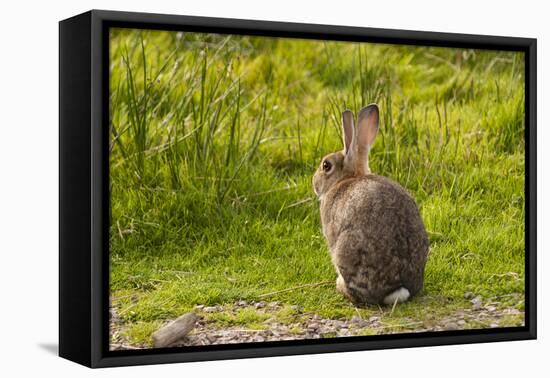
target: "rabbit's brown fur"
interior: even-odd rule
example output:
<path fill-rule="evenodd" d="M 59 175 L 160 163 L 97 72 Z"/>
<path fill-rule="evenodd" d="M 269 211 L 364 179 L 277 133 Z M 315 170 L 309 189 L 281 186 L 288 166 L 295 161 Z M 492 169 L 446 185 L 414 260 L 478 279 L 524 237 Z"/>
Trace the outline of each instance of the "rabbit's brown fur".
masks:
<path fill-rule="evenodd" d="M 372 144 L 378 125 L 378 107 L 371 105 L 360 113 L 358 127 L 352 137 L 344 135 L 346 145 L 344 151 L 331 154 L 325 157 L 313 179 L 314 189 L 320 199 L 320 207 L 323 232 L 327 240 L 333 263 L 338 273 L 337 289 L 356 305 L 367 304 L 387 303 L 388 296 L 402 288 L 408 289 L 408 295 L 399 301 L 414 295 L 422 288 L 424 271 L 428 250 L 428 238 L 417 207 L 412 197 L 397 183 L 387 178 L 369 173 L 366 153 Z M 376 112 L 367 116 L 376 117 L 365 123 L 365 111 Z M 374 128 L 368 137 L 364 135 L 367 127 Z M 362 146 L 353 145 L 361 141 L 367 142 Z M 326 170 L 325 160 L 330 164 L 330 170 Z M 344 115 L 344 130 L 346 134 L 346 116 Z"/>

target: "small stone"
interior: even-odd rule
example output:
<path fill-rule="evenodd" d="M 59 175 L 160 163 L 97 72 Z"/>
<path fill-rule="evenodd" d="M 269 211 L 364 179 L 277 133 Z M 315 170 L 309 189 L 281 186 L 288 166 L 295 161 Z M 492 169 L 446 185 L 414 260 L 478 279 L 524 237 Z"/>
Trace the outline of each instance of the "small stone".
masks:
<path fill-rule="evenodd" d="M 472 305 L 472 309 L 474 310 L 478 310 L 481 308 L 482 304 L 482 299 L 479 295 L 471 300 Z"/>
<path fill-rule="evenodd" d="M 474 298 L 474 293 L 468 291 L 469 292 L 467 292 L 464 294 L 464 298 L 469 300 Z"/>
<path fill-rule="evenodd" d="M 346 328 L 347 329 L 343 329 L 338 332 L 338 335 L 341 336 L 348 336 L 350 335 L 350 331 Z"/>
<path fill-rule="evenodd" d="M 203 307 L 204 312 L 209 313 L 219 312 L 218 311 L 218 307 L 214 306 Z"/>
<path fill-rule="evenodd" d="M 342 328 L 348 328 L 348 326 L 346 322 L 341 320 L 335 320 L 334 322 L 334 326 L 339 329 Z"/>
<path fill-rule="evenodd" d="M 217 337 L 215 335 L 211 334 L 206 334 L 206 338 L 209 342 L 213 344 L 214 343 L 217 341 Z"/>
<path fill-rule="evenodd" d="M 486 307 L 487 311 L 492 312 L 496 311 L 496 307 L 494 306 L 488 306 Z"/>
<path fill-rule="evenodd" d="M 459 320 L 458 319 L 457 324 L 460 326 L 464 326 L 466 324 L 465 320 L 461 320 L 463 319 Z"/>
<path fill-rule="evenodd" d="M 368 321 L 371 323 L 373 323 L 378 322 L 380 318 L 377 316 L 373 316 L 369 317 Z"/>
<path fill-rule="evenodd" d="M 260 302 L 255 303 L 255 305 L 254 305 L 256 309 L 264 308 L 266 305 L 266 303 L 262 301 Z"/>
<path fill-rule="evenodd" d="M 281 303 L 276 301 L 274 302 L 270 302 L 268 305 L 268 307 L 273 308 L 275 308 L 279 306 L 280 304 Z"/>
<path fill-rule="evenodd" d="M 264 342 L 265 340 L 265 338 L 264 337 L 260 335 L 256 335 L 253 339 L 254 342 Z"/>
<path fill-rule="evenodd" d="M 459 328 L 457 324 L 458 323 L 451 322 L 449 322 L 445 324 L 444 327 L 445 330 L 458 330 Z"/>
<path fill-rule="evenodd" d="M 313 322 L 308 325 L 308 330 L 310 329 L 315 330 L 319 329 L 319 324 L 315 322 Z"/>
<path fill-rule="evenodd" d="M 239 300 L 237 303 L 237 306 L 244 307 L 248 305 L 248 303 L 247 302 L 243 300 Z"/>
<path fill-rule="evenodd" d="M 195 308 L 196 310 L 200 310 L 204 309 L 205 306 L 203 305 L 196 305 Z"/>
<path fill-rule="evenodd" d="M 491 325 L 490 323 L 490 328 L 498 328 L 499 326 L 500 325 L 496 323 L 492 323 Z"/>
<path fill-rule="evenodd" d="M 352 317 L 351 322 L 353 324 L 360 328 L 364 328 L 369 326 L 370 325 L 369 321 L 363 319 L 357 316 L 353 316 L 355 317 Z"/>
<path fill-rule="evenodd" d="M 292 305 L 290 306 L 292 310 L 296 312 L 300 312 L 302 311 L 302 307 L 298 305 Z"/>

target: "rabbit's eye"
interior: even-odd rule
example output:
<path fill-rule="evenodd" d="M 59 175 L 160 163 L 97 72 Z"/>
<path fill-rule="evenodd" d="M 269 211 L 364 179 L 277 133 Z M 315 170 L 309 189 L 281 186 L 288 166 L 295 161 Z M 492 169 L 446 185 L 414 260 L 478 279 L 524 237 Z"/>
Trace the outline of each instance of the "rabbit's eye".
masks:
<path fill-rule="evenodd" d="M 332 165 L 328 160 L 324 160 L 326 161 L 323 161 L 322 167 L 323 171 L 328 172 L 331 170 L 332 166 Z"/>

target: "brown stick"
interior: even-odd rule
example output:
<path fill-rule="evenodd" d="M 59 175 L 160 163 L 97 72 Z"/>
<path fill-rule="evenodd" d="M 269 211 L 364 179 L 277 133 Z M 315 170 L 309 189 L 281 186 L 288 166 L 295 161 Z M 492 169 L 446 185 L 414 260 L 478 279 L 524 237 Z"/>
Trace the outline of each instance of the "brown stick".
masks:
<path fill-rule="evenodd" d="M 154 347 L 158 348 L 170 346 L 187 335 L 193 328 L 198 317 L 193 313 L 188 313 L 181 316 L 167 325 L 154 332 L 152 336 Z"/>
<path fill-rule="evenodd" d="M 309 284 L 306 284 L 286 289 L 278 291 L 262 294 L 257 297 L 262 298 L 270 296 L 277 294 L 291 291 L 303 288 L 310 287 L 315 287 L 327 285 L 331 284 L 335 284 L 334 283 L 333 281 L 326 281 L 322 282 Z"/>

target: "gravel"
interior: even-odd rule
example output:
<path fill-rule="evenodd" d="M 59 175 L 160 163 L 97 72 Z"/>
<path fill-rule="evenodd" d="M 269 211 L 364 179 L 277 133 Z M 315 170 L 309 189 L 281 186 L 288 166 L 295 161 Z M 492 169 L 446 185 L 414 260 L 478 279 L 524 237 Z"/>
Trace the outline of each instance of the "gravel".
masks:
<path fill-rule="evenodd" d="M 479 295 L 471 299 L 472 307 L 458 310 L 444 317 L 436 319 L 428 316 L 423 320 L 402 318 L 399 323 L 388 323 L 391 317 L 371 316 L 367 319 L 359 316 L 354 316 L 350 319 L 336 319 L 324 318 L 316 314 L 303 313 L 301 307 L 296 305 L 290 306 L 296 313 L 292 321 L 284 324 L 276 320 L 275 316 L 269 318 L 257 329 L 251 329 L 241 326 L 221 328 L 215 323 L 207 322 L 201 314 L 221 312 L 239 311 L 245 308 L 250 308 L 265 314 L 275 313 L 285 305 L 279 302 L 247 302 L 242 300 L 229 305 L 204 306 L 200 305 L 196 306 L 194 311 L 199 318 L 193 331 L 185 338 L 174 346 L 192 346 L 246 343 L 304 339 L 318 339 L 324 337 L 342 337 L 362 335 L 366 331 L 370 334 L 379 334 L 436 331 L 453 331 L 471 328 L 489 327 L 494 328 L 500 327 L 500 319 L 505 316 L 518 315 L 524 313 L 516 308 L 499 308 L 498 303 L 492 302 L 483 306 L 483 300 Z M 134 345 L 129 343 L 123 332 L 124 326 L 123 320 L 118 316 L 116 306 L 110 309 L 111 350 L 135 349 L 148 348 L 148 345 Z"/>

